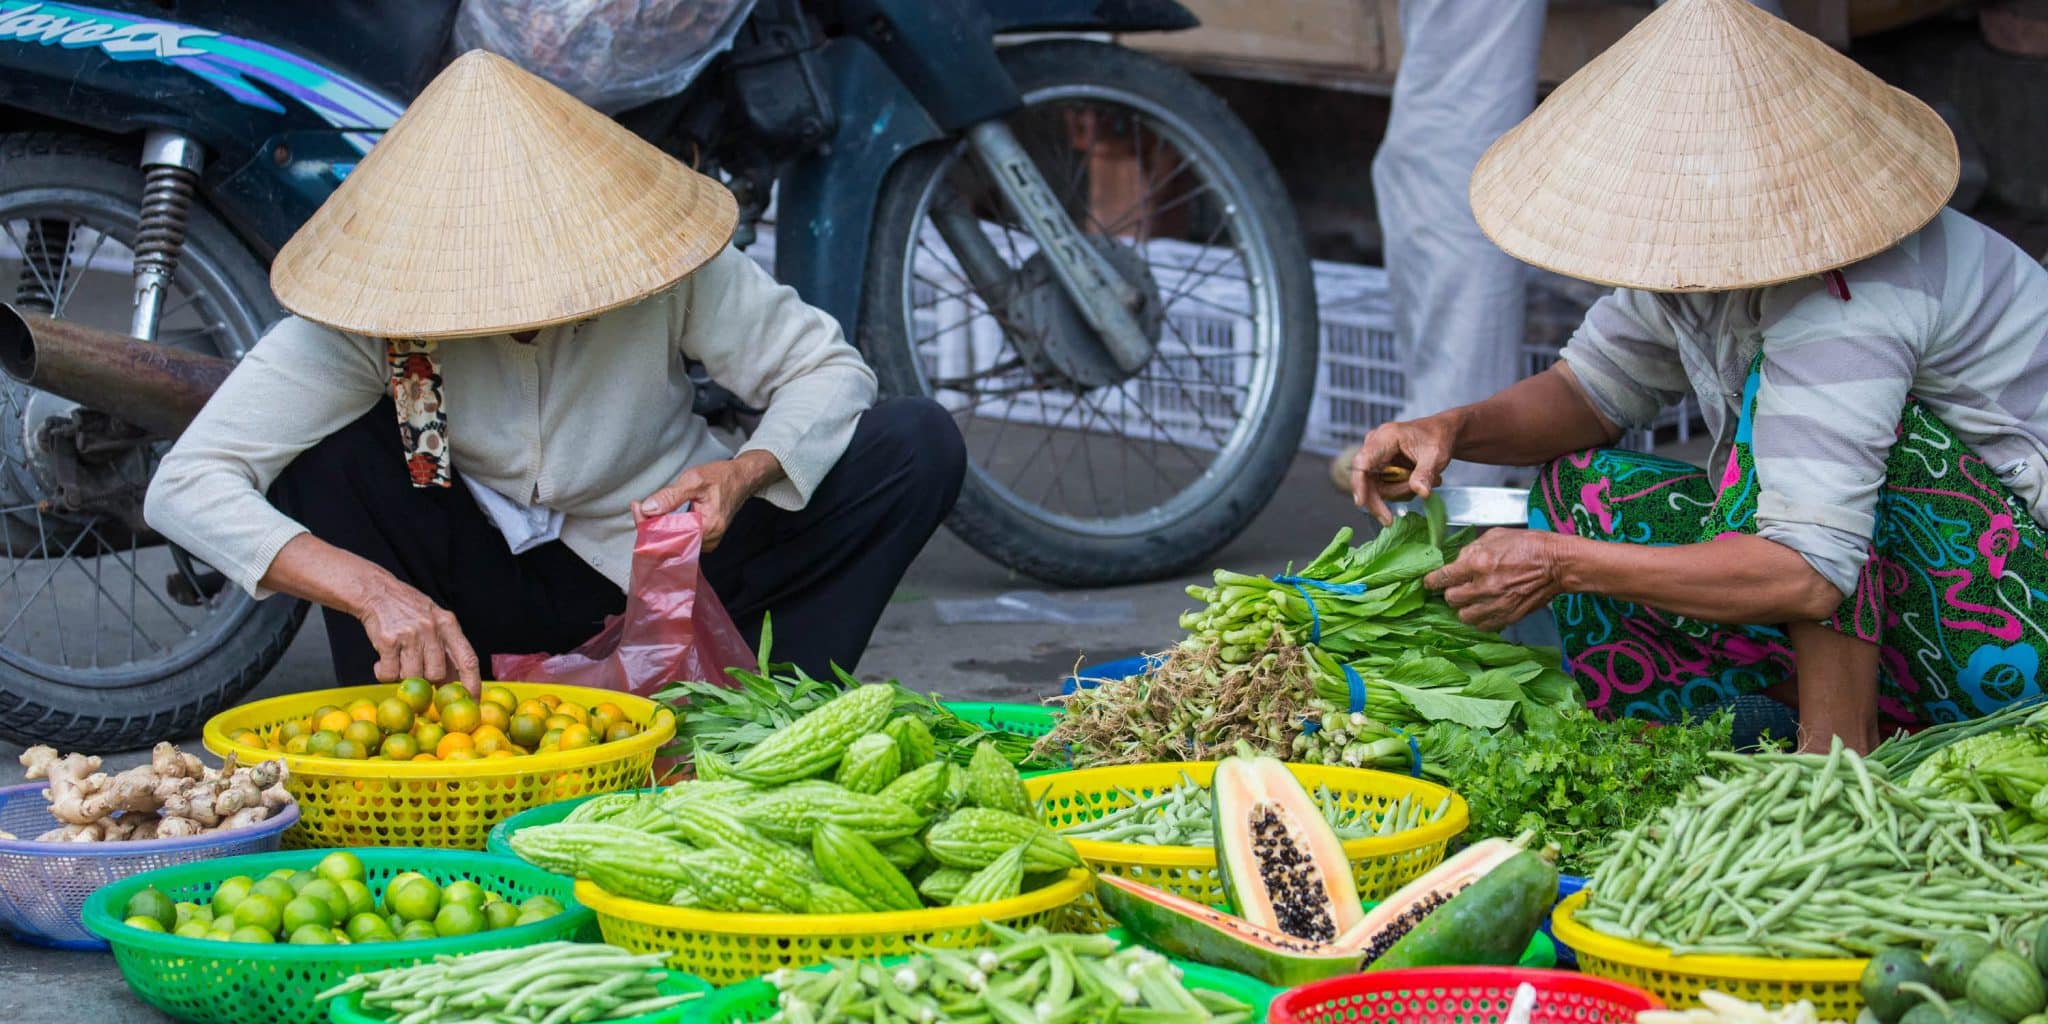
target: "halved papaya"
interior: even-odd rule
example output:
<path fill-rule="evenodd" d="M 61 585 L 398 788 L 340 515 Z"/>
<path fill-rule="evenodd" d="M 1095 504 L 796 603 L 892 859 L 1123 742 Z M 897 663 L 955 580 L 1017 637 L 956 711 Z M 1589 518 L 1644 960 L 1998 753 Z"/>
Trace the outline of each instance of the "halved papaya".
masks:
<path fill-rule="evenodd" d="M 1367 971 L 1433 966 L 1472 965 L 1515 965 L 1556 898 L 1557 871 L 1549 859 L 1503 840 L 1490 840 L 1471 847 L 1388 898 L 1332 944 L 1359 956 Z"/>
<path fill-rule="evenodd" d="M 1322 811 L 1284 763 L 1269 757 L 1232 757 L 1218 764 L 1211 787 L 1218 868 L 1233 910 L 1246 921 L 1261 928 L 1312 941 L 1330 943 L 1365 917 L 1348 858 Z"/>
<path fill-rule="evenodd" d="M 1096 893 L 1105 911 L 1118 920 L 1133 940 L 1182 959 L 1238 971 L 1272 985 L 1288 987 L 1358 971 L 1360 957 L 1353 952 L 1269 930 L 1174 894 L 1108 874 L 1099 876 Z"/>

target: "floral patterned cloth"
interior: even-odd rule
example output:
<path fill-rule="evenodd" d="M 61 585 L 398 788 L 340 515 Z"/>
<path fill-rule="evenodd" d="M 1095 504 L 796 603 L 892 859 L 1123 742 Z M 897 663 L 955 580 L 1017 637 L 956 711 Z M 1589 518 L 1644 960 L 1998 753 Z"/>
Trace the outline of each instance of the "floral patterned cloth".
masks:
<path fill-rule="evenodd" d="M 2048 535 L 1985 463 L 1918 402 L 1908 401 L 1887 463 L 1871 550 L 1856 587 L 1827 625 L 1881 645 L 1879 711 L 1896 724 L 1918 724 L 1972 718 L 2041 693 L 2039 657 L 2048 644 Z M 1568 661 L 1592 709 L 1665 722 L 1791 678 L 1795 656 L 1781 628 L 1708 623 L 1596 595 L 1562 596 L 1552 603 Z M 1729 533 L 1754 533 L 1759 488 L 1749 442 L 1759 377 L 1751 367 L 1734 445 L 1718 479 L 1689 464 L 1629 451 L 1591 450 L 1563 457 L 1545 468 L 1531 497 L 1530 527 L 1638 544 L 1695 544 Z"/>
<path fill-rule="evenodd" d="M 434 342 L 392 339 L 386 345 L 390 392 L 395 403 L 407 468 L 414 487 L 449 487 L 453 481 L 447 442 L 447 414 L 443 391 L 443 380 Z"/>

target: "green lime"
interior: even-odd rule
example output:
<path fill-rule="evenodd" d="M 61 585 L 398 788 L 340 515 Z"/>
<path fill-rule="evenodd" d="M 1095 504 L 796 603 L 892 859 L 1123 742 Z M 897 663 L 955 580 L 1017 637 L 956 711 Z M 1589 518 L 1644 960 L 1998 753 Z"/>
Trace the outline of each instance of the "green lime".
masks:
<path fill-rule="evenodd" d="M 196 921 L 202 924 L 210 924 L 214 916 L 210 906 L 187 901 L 183 901 L 175 904 L 175 925 L 182 925 L 189 922 Z"/>
<path fill-rule="evenodd" d="M 226 941 L 237 927 L 231 915 L 217 918 L 208 928 L 207 938 L 214 940 Z"/>
<path fill-rule="evenodd" d="M 530 897 L 519 905 L 522 912 L 531 911 L 537 911 L 549 916 L 557 915 L 564 911 L 563 905 L 554 897 L 542 894 Z"/>
<path fill-rule="evenodd" d="M 316 878 L 299 891 L 299 897 L 317 900 L 327 907 L 330 921 L 341 921 L 351 916 L 350 901 L 339 885 L 324 878 Z"/>
<path fill-rule="evenodd" d="M 336 944 L 346 945 L 351 943 L 352 941 L 345 930 L 339 927 L 330 928 L 330 932 Z"/>
<path fill-rule="evenodd" d="M 391 930 L 383 918 L 373 913 L 359 913 L 351 917 L 345 925 L 345 932 L 352 941 L 359 942 L 369 941 L 374 936 L 382 935 L 388 938 Z"/>
<path fill-rule="evenodd" d="M 295 945 L 335 944 L 335 938 L 330 929 L 324 926 L 309 923 L 291 931 L 287 943 Z"/>
<path fill-rule="evenodd" d="M 485 903 L 483 910 L 488 930 L 498 930 L 511 927 L 518 918 L 520 913 L 517 907 L 502 899 Z"/>
<path fill-rule="evenodd" d="M 232 916 L 237 927 L 252 927 L 261 928 L 273 934 L 278 931 L 282 922 L 282 906 L 267 896 L 259 893 L 253 893 L 237 904 Z"/>
<path fill-rule="evenodd" d="M 130 897 L 124 909 L 124 918 L 146 917 L 152 919 L 158 926 L 160 931 L 168 931 L 179 923 L 177 906 L 168 896 L 152 886 L 143 888 Z"/>
<path fill-rule="evenodd" d="M 333 923 L 334 916 L 326 902 L 320 899 L 308 897 L 302 894 L 289 902 L 283 909 L 281 916 L 282 930 L 288 935 L 296 933 L 302 927 L 312 925 L 325 929 Z"/>
<path fill-rule="evenodd" d="M 173 934 L 182 937 L 198 939 L 208 938 L 209 926 L 196 920 L 192 920 L 179 925 L 173 930 Z"/>
<path fill-rule="evenodd" d="M 268 877 L 256 882 L 251 891 L 252 895 L 261 895 L 267 897 L 279 908 L 290 901 L 297 894 L 282 878 Z"/>
<path fill-rule="evenodd" d="M 311 871 L 301 870 L 293 873 L 284 880 L 294 893 L 302 893 L 305 887 L 320 877 Z"/>
<path fill-rule="evenodd" d="M 352 879 L 337 883 L 347 902 L 346 916 L 350 918 L 363 914 L 375 912 L 376 904 L 374 896 L 365 883 Z"/>
<path fill-rule="evenodd" d="M 543 911 L 529 910 L 521 910 L 512 924 L 516 927 L 544 921 L 551 919 L 554 915 Z"/>
<path fill-rule="evenodd" d="M 430 880 L 421 877 L 402 883 L 395 880 L 384 896 L 387 909 L 408 921 L 424 921 L 433 919 L 442 905 L 442 889 Z"/>
<path fill-rule="evenodd" d="M 431 922 L 424 921 L 409 922 L 398 933 L 396 938 L 400 941 L 409 941 L 432 940 L 442 936 Z"/>
<path fill-rule="evenodd" d="M 235 906 L 250 893 L 255 881 L 247 876 L 237 875 L 222 881 L 216 888 L 211 901 L 211 907 L 216 917 L 231 914 Z"/>
<path fill-rule="evenodd" d="M 475 934 L 486 929 L 487 921 L 481 910 L 459 903 L 443 903 L 433 920 L 433 929 L 442 937 L 455 937 Z"/>
<path fill-rule="evenodd" d="M 319 861 L 314 870 L 319 877 L 336 883 L 351 879 L 361 882 L 367 878 L 364 865 L 358 856 L 345 850 L 338 850 L 328 854 Z"/>
<path fill-rule="evenodd" d="M 255 926 L 244 925 L 235 929 L 229 937 L 228 941 L 240 943 L 275 944 L 276 940 L 274 932 Z"/>
<path fill-rule="evenodd" d="M 296 873 L 296 869 L 288 868 L 279 868 L 268 873 L 265 877 L 267 879 L 273 879 L 286 880 Z"/>
<path fill-rule="evenodd" d="M 473 881 L 463 879 L 451 883 L 442 889 L 442 905 L 461 905 L 480 911 L 488 899 L 484 889 Z"/>
<path fill-rule="evenodd" d="M 125 919 L 123 923 L 129 927 L 144 931 L 158 933 L 164 933 L 168 931 L 161 922 L 154 917 L 143 915 L 135 915 Z"/>

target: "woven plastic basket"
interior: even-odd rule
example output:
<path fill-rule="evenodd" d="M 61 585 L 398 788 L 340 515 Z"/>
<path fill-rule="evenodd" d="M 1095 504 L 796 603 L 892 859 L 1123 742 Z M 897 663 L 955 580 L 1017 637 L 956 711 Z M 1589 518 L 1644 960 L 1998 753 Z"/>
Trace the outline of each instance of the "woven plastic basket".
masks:
<path fill-rule="evenodd" d="M 677 1024 L 698 1019 L 699 1008 L 705 1001 L 701 996 L 713 992 L 713 987 L 700 979 L 677 972 L 668 972 L 667 977 L 657 984 L 657 990 L 664 995 L 699 994 L 700 998 L 684 1002 L 665 1010 L 626 1018 L 608 1018 L 601 1024 Z M 329 1020 L 334 1024 L 388 1024 L 390 1017 L 361 1007 L 361 993 L 349 993 L 328 1003 Z"/>
<path fill-rule="evenodd" d="M 1448 798 L 1445 813 L 1414 828 L 1388 837 L 1350 840 L 1343 844 L 1362 899 L 1381 899 L 1443 861 L 1447 844 L 1470 823 L 1466 802 L 1444 786 L 1406 776 L 1362 769 L 1306 765 L 1287 766 L 1311 793 L 1324 786 L 1346 810 L 1386 807 L 1406 796 L 1429 811 Z M 1097 818 L 1128 804 L 1127 791 L 1141 799 L 1181 784 L 1183 774 L 1204 787 L 1213 779 L 1216 762 L 1185 762 L 1092 768 L 1049 774 L 1025 781 L 1046 822 L 1056 830 Z M 1091 868 L 1161 888 L 1211 907 L 1228 903 L 1213 848 L 1160 846 L 1074 839 L 1073 844 Z M 1105 928 L 1112 922 L 1094 906 L 1092 893 L 1085 907 L 1087 919 L 1074 921 L 1075 926 Z"/>
<path fill-rule="evenodd" d="M 776 1013 L 778 990 L 765 980 L 750 980 L 718 990 L 697 1004 L 696 1016 L 687 1018 L 696 1024 L 742 1024 L 767 1020 Z M 1252 1007 L 1255 1020 L 1261 1019 L 1269 1003 L 1281 992 L 1249 977 L 1209 966 L 1179 961 L 1173 961 L 1183 972 L 1183 983 L 1190 988 L 1207 990 L 1229 996 Z"/>
<path fill-rule="evenodd" d="M 1579 969 L 1586 974 L 1617 980 L 1645 989 L 1676 1008 L 1699 1006 L 1698 994 L 1711 988 L 1749 1001 L 1775 1006 L 1805 1000 L 1813 1003 L 1821 1020 L 1854 1020 L 1863 1006 L 1858 983 L 1867 961 L 1862 959 L 1779 959 L 1746 957 L 1673 955 L 1661 947 L 1614 938 L 1577 923 L 1573 916 L 1590 898 L 1586 891 L 1565 899 L 1553 912 L 1552 925 L 1558 942 L 1574 950 Z"/>
<path fill-rule="evenodd" d="M 668 966 L 721 986 L 747 980 L 778 969 L 807 967 L 833 957 L 872 957 L 911 953 L 913 942 L 955 949 L 983 945 L 991 939 L 982 922 L 993 921 L 1019 928 L 1055 924 L 1064 911 L 1090 890 L 1094 881 L 1087 871 L 1075 870 L 1062 880 L 1011 899 L 976 905 L 884 913 L 817 915 L 727 913 L 666 906 L 613 896 L 587 881 L 576 882 L 577 899 L 594 911 L 605 941 L 636 952 L 669 953 Z"/>
<path fill-rule="evenodd" d="M 392 876 L 414 870 L 443 885 L 466 878 L 513 901 L 544 893 L 561 901 L 566 912 L 539 922 L 455 938 L 342 945 L 272 945 L 218 941 L 144 931 L 121 924 L 120 911 L 135 892 L 152 885 L 175 900 L 208 899 L 221 880 L 238 875 L 260 878 L 275 869 L 311 869 L 328 851 L 270 853 L 175 866 L 137 875 L 98 889 L 84 904 L 85 927 L 111 943 L 116 962 L 132 991 L 145 1002 L 181 1020 L 206 1024 L 323 1024 L 327 1008 L 313 999 L 318 993 L 357 973 L 424 962 L 438 955 L 517 947 L 583 937 L 591 923 L 591 912 L 576 902 L 569 881 L 521 862 L 476 852 L 386 848 L 354 850 L 364 863 L 372 891 L 379 893 Z"/>
<path fill-rule="evenodd" d="M 1652 994 L 1608 980 L 1562 971 L 1513 968 L 1448 967 L 1388 971 L 1347 976 L 1293 988 L 1271 1002 L 1266 1020 L 1272 1024 L 1500 1024 L 1507 1019 L 1519 984 L 1528 983 L 1537 995 L 1529 1024 L 1632 1024 L 1639 1011 L 1663 1008 Z"/>
<path fill-rule="evenodd" d="M 967 722 L 992 730 L 1035 738 L 1051 732 L 1057 722 L 1058 709 L 1038 705 L 1005 703 L 963 702 L 945 702 L 944 706 Z"/>
<path fill-rule="evenodd" d="M 611 701 L 645 729 L 631 738 L 572 751 L 463 762 L 397 762 L 281 754 L 229 740 L 229 735 L 246 728 L 266 737 L 288 719 L 303 718 L 325 703 L 340 706 L 359 698 L 381 699 L 390 695 L 390 686 L 339 688 L 273 698 L 227 710 L 207 722 L 203 736 L 206 748 L 223 757 L 232 752 L 246 761 L 284 756 L 292 773 L 286 783 L 301 804 L 302 823 L 284 836 L 286 847 L 413 846 L 482 850 L 491 827 L 519 811 L 571 797 L 619 790 L 649 783 L 656 750 L 674 737 L 674 714 L 653 701 L 621 693 L 566 686 L 502 683 L 521 700 L 550 693 L 585 704 Z"/>
<path fill-rule="evenodd" d="M 157 868 L 243 854 L 276 851 L 283 833 L 300 819 L 296 806 L 253 827 L 230 832 L 161 840 L 87 844 L 0 840 L 0 928 L 27 942 L 64 949 L 104 950 L 108 944 L 85 929 L 80 912 L 89 895 L 101 886 Z M 61 824 L 49 814 L 42 781 L 0 788 L 0 831 L 31 838 Z"/>
<path fill-rule="evenodd" d="M 498 855 L 517 858 L 510 845 L 511 836 L 522 829 L 559 823 L 578 807 L 602 794 L 589 794 L 534 807 L 509 817 L 492 827 L 487 837 L 486 852 Z M 652 792 L 656 787 L 640 791 Z"/>

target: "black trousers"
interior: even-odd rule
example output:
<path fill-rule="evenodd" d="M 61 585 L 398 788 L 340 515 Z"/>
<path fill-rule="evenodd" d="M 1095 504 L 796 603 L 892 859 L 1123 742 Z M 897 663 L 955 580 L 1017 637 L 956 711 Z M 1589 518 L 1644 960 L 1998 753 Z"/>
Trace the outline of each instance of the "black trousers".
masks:
<path fill-rule="evenodd" d="M 951 415 L 926 398 L 883 400 L 863 415 L 844 455 L 816 488 L 806 508 L 792 513 L 755 499 L 738 510 L 719 547 L 703 560 L 705 575 L 751 643 L 757 643 L 764 616 L 773 615 L 776 661 L 792 661 L 822 679 L 833 664 L 854 669 L 882 612 L 908 566 L 951 510 L 963 477 L 966 453 Z M 271 488 L 272 502 L 321 539 L 385 568 L 455 615 L 488 672 L 492 655 L 568 651 L 588 639 L 624 607 L 624 593 L 557 540 L 516 556 L 464 487 L 414 488 L 404 469 L 393 405 L 388 399 L 296 458 Z M 377 655 L 358 620 L 330 608 L 324 615 L 336 676 L 344 686 L 371 682 Z"/>

